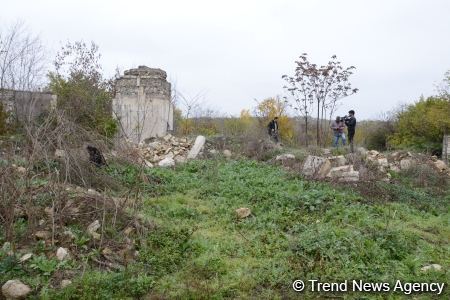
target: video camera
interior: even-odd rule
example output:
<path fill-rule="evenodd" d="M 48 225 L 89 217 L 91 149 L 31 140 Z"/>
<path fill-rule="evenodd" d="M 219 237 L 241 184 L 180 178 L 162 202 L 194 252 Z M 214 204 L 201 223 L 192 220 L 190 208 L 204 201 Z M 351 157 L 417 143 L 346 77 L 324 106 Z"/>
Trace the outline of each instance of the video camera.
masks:
<path fill-rule="evenodd" d="M 341 117 L 341 122 L 345 122 L 349 120 L 350 118 L 350 116 L 346 115 L 343 117 Z"/>

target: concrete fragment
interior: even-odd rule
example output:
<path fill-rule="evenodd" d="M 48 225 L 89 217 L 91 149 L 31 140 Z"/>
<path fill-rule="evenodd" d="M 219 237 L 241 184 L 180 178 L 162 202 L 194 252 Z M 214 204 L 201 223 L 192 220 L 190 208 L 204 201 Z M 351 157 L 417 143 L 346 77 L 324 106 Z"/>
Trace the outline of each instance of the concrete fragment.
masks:
<path fill-rule="evenodd" d="M 295 159 L 295 155 L 291 154 L 283 154 L 276 156 L 275 160 L 278 161 L 291 160 Z"/>
<path fill-rule="evenodd" d="M 410 168 L 413 164 L 413 160 L 408 158 L 406 158 L 401 160 L 400 161 L 400 169 L 402 170 L 406 170 Z"/>
<path fill-rule="evenodd" d="M 224 150 L 223 151 L 223 155 L 227 158 L 231 158 L 232 156 L 232 152 L 230 150 L 226 149 Z"/>
<path fill-rule="evenodd" d="M 28 261 L 32 256 L 34 254 L 30 253 L 28 253 L 24 255 L 18 260 L 23 263 L 24 262 Z"/>
<path fill-rule="evenodd" d="M 192 148 L 189 152 L 187 156 L 188 159 L 195 159 L 203 148 L 205 143 L 206 139 L 205 137 L 200 135 L 201 136 L 197 136 L 197 137 Z"/>
<path fill-rule="evenodd" d="M 96 239 L 97 239 L 101 236 L 96 232 L 101 226 L 99 220 L 96 220 L 90 224 L 87 229 L 88 234 L 90 235 Z"/>
<path fill-rule="evenodd" d="M 67 249 L 62 247 L 60 247 L 57 249 L 56 256 L 59 261 L 62 261 L 68 259 L 70 257 L 69 253 Z"/>
<path fill-rule="evenodd" d="M 442 270 L 442 266 L 438 264 L 430 264 L 432 265 L 428 265 L 421 268 L 421 271 L 424 272 L 431 271 L 429 270 L 436 271 L 440 271 Z"/>
<path fill-rule="evenodd" d="M 40 230 L 42 231 L 39 231 L 35 232 L 35 237 L 39 239 L 43 239 L 43 240 L 51 238 L 51 236 L 52 236 L 50 231 Z"/>
<path fill-rule="evenodd" d="M 60 149 L 56 149 L 55 152 L 54 156 L 57 158 L 64 158 L 66 157 L 66 153 L 65 151 Z"/>
<path fill-rule="evenodd" d="M 72 281 L 67 279 L 63 279 L 61 282 L 60 286 L 62 287 L 60 288 L 64 288 L 70 285 L 71 283 L 72 285 Z"/>
<path fill-rule="evenodd" d="M 158 163 L 158 166 L 163 167 L 171 167 L 175 165 L 175 162 L 173 158 L 169 157 L 165 158 Z"/>
<path fill-rule="evenodd" d="M 331 169 L 329 173 L 327 175 L 328 178 L 331 178 L 340 182 L 355 182 L 359 181 L 359 172 L 354 170 L 352 165 L 343 165 L 345 166 L 336 167 Z"/>
<path fill-rule="evenodd" d="M 331 168 L 331 164 L 329 160 L 328 159 L 316 156 L 309 155 L 306 159 L 304 164 L 303 166 L 302 173 L 306 176 L 312 177 L 323 178 L 327 175 Z"/>
<path fill-rule="evenodd" d="M 5 297 L 7 299 L 23 299 L 31 292 L 31 288 L 23 283 L 19 280 L 8 280 L 2 287 L 2 293 Z"/>

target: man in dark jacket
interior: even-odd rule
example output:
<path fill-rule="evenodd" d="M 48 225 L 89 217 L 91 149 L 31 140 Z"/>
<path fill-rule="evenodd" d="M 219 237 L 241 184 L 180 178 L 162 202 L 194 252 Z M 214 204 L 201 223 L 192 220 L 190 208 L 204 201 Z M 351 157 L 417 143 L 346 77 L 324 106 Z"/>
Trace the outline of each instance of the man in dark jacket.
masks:
<path fill-rule="evenodd" d="M 271 138 L 277 143 L 279 142 L 278 133 L 278 128 L 279 130 L 278 123 L 278 117 L 276 117 L 270 121 L 268 125 L 268 133 Z"/>
<path fill-rule="evenodd" d="M 347 113 L 349 113 L 348 117 L 345 118 L 345 125 L 347 126 L 348 134 L 348 138 L 351 152 L 355 151 L 354 150 L 353 145 L 353 139 L 355 134 L 356 122 L 356 118 L 354 117 L 355 113 L 355 111 L 353 110 L 351 110 Z"/>

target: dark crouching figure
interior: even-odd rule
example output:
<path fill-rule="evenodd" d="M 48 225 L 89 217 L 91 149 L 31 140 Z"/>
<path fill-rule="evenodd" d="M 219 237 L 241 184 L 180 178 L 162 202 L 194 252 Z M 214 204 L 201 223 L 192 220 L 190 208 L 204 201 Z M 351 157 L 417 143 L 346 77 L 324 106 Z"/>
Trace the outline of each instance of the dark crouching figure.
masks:
<path fill-rule="evenodd" d="M 99 167 L 107 165 L 106 161 L 104 157 L 98 148 L 89 145 L 86 147 L 89 154 L 89 158 L 90 162 Z"/>

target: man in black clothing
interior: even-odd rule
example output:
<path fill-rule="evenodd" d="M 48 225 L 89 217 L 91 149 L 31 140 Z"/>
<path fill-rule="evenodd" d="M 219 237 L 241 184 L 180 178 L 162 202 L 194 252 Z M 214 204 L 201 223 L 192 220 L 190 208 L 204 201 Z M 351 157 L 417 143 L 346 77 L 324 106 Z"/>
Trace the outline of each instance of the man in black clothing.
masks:
<path fill-rule="evenodd" d="M 271 138 L 277 143 L 279 142 L 278 133 L 278 117 L 276 117 L 270 121 L 268 125 L 268 133 Z"/>
<path fill-rule="evenodd" d="M 353 144 L 353 140 L 355 133 L 356 123 L 356 119 L 354 116 L 355 112 L 354 110 L 350 110 L 348 113 L 350 114 L 345 118 L 345 125 L 347 126 L 348 134 L 348 138 L 351 152 L 354 152 Z"/>

